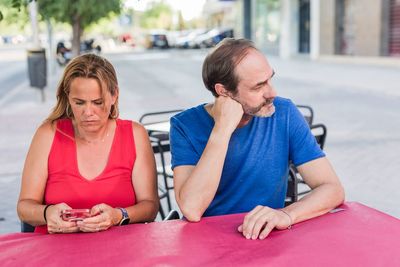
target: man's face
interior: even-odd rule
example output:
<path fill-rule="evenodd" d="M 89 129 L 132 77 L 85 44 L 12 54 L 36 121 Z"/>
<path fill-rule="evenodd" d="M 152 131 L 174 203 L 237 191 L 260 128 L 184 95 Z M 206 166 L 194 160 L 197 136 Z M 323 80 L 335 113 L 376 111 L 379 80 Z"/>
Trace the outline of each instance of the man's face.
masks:
<path fill-rule="evenodd" d="M 235 72 L 239 79 L 239 81 L 236 94 L 230 96 L 243 106 L 244 113 L 247 115 L 263 117 L 269 117 L 273 115 L 275 111 L 275 107 L 273 101 L 276 95 L 276 92 L 272 86 L 271 79 L 274 74 L 273 70 L 270 66 L 264 55 L 257 51 L 258 50 L 251 49 L 243 59 L 236 67 Z"/>

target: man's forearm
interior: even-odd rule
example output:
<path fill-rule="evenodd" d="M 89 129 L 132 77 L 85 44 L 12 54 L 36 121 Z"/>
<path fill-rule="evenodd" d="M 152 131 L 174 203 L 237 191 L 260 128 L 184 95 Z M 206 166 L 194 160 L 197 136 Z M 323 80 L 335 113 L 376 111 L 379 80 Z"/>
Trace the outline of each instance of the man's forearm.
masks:
<path fill-rule="evenodd" d="M 180 208 L 186 218 L 191 221 L 199 221 L 204 212 L 211 202 L 214 197 L 219 184 L 225 159 L 231 134 L 229 131 L 214 127 L 210 135 L 209 139 L 202 155 L 199 161 L 188 178 L 182 186 L 182 187 L 177 198 Z"/>
<path fill-rule="evenodd" d="M 312 190 L 312 192 L 298 201 L 284 208 L 284 210 L 289 213 L 293 224 L 301 222 L 318 216 L 324 214 L 330 210 L 343 203 L 345 194 L 343 188 L 340 183 L 327 183 L 319 186 Z"/>

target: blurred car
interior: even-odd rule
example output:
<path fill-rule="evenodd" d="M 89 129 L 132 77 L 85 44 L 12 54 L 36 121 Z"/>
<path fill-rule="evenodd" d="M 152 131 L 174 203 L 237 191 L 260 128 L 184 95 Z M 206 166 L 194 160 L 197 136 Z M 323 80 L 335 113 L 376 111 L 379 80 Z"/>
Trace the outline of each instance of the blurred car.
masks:
<path fill-rule="evenodd" d="M 124 43 L 131 46 L 135 46 L 134 40 L 131 34 L 129 33 L 123 33 L 118 36 L 118 40 L 122 43 Z"/>
<path fill-rule="evenodd" d="M 233 29 L 229 28 L 225 28 L 217 29 L 219 28 L 214 28 L 203 34 L 198 35 L 192 42 L 190 45 L 191 48 L 207 48 L 215 46 L 217 44 L 225 38 L 233 38 L 234 34 Z"/>
<path fill-rule="evenodd" d="M 26 42 L 26 38 L 22 35 L 18 34 L 20 35 L 7 35 L 3 36 L 3 43 L 6 44 L 18 44 Z"/>
<path fill-rule="evenodd" d="M 207 32 L 205 29 L 196 29 L 191 31 L 190 31 L 185 35 L 182 36 L 178 38 L 175 44 L 175 47 L 180 48 L 193 48 L 194 42 L 194 41 L 198 36 L 203 34 Z"/>
<path fill-rule="evenodd" d="M 155 48 L 159 48 L 164 49 L 169 48 L 168 38 L 167 37 L 167 33 L 163 31 L 157 32 L 158 31 L 153 31 L 146 35 L 146 47 L 149 49 Z"/>

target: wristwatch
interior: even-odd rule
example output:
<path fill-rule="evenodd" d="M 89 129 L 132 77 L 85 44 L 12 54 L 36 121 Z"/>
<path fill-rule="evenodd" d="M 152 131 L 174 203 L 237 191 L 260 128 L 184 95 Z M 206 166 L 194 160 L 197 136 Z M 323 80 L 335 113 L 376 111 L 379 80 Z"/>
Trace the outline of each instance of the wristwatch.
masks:
<path fill-rule="evenodd" d="M 117 207 L 122 213 L 122 218 L 119 223 L 120 227 L 121 225 L 125 225 L 129 224 L 130 220 L 127 210 L 125 208 Z"/>

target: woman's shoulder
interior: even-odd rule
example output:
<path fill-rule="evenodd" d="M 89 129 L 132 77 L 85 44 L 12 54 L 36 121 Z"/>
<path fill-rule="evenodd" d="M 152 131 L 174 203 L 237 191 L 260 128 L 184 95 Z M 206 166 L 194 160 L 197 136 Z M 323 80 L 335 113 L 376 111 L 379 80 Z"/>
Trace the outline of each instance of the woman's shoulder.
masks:
<path fill-rule="evenodd" d="M 144 134 L 148 135 L 147 134 L 147 132 L 143 125 L 135 121 L 131 120 L 117 119 L 117 123 L 119 127 L 127 128 L 132 130 L 135 137 L 139 135 L 140 136 L 142 136 Z"/>
<path fill-rule="evenodd" d="M 49 135 L 53 135 L 56 129 L 57 125 L 57 121 L 53 122 L 45 121 L 39 126 L 36 132 L 36 135 L 42 136 L 42 135 L 46 136 Z"/>
<path fill-rule="evenodd" d="M 135 121 L 131 121 L 133 131 L 135 135 L 142 135 L 140 136 L 146 135 L 147 137 L 147 131 L 143 125 Z"/>
<path fill-rule="evenodd" d="M 131 120 L 121 119 L 117 119 L 117 122 L 118 126 L 127 127 L 129 127 L 133 129 L 133 130 L 141 128 L 144 128 L 141 124 L 135 121 Z"/>
<path fill-rule="evenodd" d="M 45 121 L 38 127 L 34 136 L 32 140 L 32 145 L 33 147 L 37 147 L 40 149 L 45 150 L 46 147 L 50 147 L 52 143 L 55 134 L 56 124 L 51 122 Z"/>

